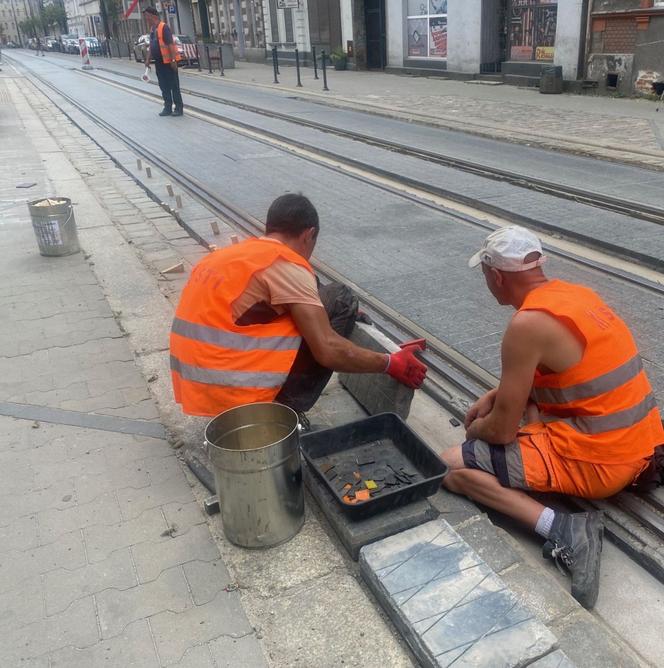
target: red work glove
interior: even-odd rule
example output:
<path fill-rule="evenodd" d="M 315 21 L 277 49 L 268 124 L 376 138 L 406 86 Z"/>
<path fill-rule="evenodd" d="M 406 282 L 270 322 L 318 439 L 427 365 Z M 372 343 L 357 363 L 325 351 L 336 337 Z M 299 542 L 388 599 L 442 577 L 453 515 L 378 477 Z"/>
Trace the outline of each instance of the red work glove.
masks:
<path fill-rule="evenodd" d="M 426 350 L 426 341 L 422 339 L 406 342 L 400 345 L 401 350 L 389 355 L 388 362 L 385 372 L 394 378 L 399 382 L 410 388 L 416 389 L 421 386 L 425 378 L 427 371 L 427 366 L 416 358 L 414 352 L 417 350 Z"/>

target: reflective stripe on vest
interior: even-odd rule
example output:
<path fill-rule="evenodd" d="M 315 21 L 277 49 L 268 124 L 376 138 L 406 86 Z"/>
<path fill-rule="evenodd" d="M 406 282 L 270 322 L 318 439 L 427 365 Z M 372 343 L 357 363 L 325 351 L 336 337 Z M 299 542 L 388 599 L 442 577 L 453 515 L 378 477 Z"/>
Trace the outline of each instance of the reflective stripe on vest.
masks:
<path fill-rule="evenodd" d="M 262 350 L 283 351 L 290 350 L 297 351 L 301 343 L 301 337 L 291 336 L 254 337 L 227 331 L 209 326 L 192 323 L 179 318 L 175 318 L 172 327 L 173 332 L 189 339 L 240 351 Z"/>
<path fill-rule="evenodd" d="M 664 441 L 664 432 L 653 393 L 632 335 L 625 322 L 591 289 L 555 279 L 532 290 L 526 297 L 519 311 L 536 310 L 547 313 L 565 325 L 585 343 L 581 360 L 562 372 L 536 372 L 530 394 L 535 399 L 550 447 L 561 457 L 600 464 L 609 464 L 633 462 L 652 455 L 655 446 Z"/>
<path fill-rule="evenodd" d="M 235 323 L 232 310 L 234 301 L 244 293 L 254 275 L 281 260 L 300 266 L 313 275 L 313 270 L 307 260 L 283 243 L 266 239 L 249 239 L 207 255 L 197 264 L 182 292 L 170 335 L 171 373 L 175 398 L 185 413 L 196 415 L 214 415 L 238 405 L 260 401 L 273 401 L 286 381 L 302 343 L 302 337 L 291 315 L 287 311 L 270 322 L 239 326 Z"/>
<path fill-rule="evenodd" d="M 621 366 L 605 374 L 586 382 L 564 388 L 554 388 L 534 387 L 531 394 L 535 402 L 542 404 L 565 404 L 575 401 L 597 396 L 618 388 L 636 377 L 643 369 L 641 357 L 637 354 Z"/>
<path fill-rule="evenodd" d="M 171 355 L 170 360 L 171 370 L 177 373 L 185 380 L 211 385 L 233 387 L 280 388 L 284 383 L 288 374 L 283 373 L 261 372 L 223 371 L 203 368 L 183 363 Z"/>
<path fill-rule="evenodd" d="M 642 401 L 633 407 L 612 413 L 594 416 L 578 416 L 566 418 L 548 415 L 540 415 L 543 423 L 564 422 L 580 433 L 595 435 L 615 430 L 628 428 L 637 424 L 647 416 L 657 405 L 655 398 L 651 393 Z"/>
<path fill-rule="evenodd" d="M 163 64 L 169 64 L 172 60 L 170 46 L 165 43 L 163 37 L 163 32 L 166 24 L 164 22 L 160 22 L 157 28 L 157 36 Z M 172 46 L 175 48 L 176 54 L 175 61 L 180 62 L 181 58 L 173 36 L 173 42 Z"/>

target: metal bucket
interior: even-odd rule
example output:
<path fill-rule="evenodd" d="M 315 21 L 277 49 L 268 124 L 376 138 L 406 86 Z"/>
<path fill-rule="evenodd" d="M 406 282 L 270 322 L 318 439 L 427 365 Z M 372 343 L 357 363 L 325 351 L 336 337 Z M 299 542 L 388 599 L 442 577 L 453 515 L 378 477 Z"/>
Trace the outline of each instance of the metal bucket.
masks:
<path fill-rule="evenodd" d="M 72 204 L 70 199 L 62 197 L 44 198 L 27 203 L 41 256 L 66 256 L 80 251 Z"/>
<path fill-rule="evenodd" d="M 300 530 L 304 521 L 304 501 L 299 444 L 298 416 L 292 409 L 277 403 L 256 403 L 241 406 L 228 410 L 211 420 L 205 431 L 205 443 L 213 466 L 216 489 L 220 502 L 224 533 L 231 542 L 246 548 L 262 548 L 277 545 L 290 539 Z"/>

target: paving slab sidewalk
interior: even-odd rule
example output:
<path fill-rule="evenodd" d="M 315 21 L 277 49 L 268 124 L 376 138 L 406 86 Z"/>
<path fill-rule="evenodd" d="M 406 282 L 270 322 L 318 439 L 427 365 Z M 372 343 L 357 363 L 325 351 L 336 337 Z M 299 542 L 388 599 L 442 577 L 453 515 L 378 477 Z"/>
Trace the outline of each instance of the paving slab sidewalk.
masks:
<path fill-rule="evenodd" d="M 25 200 L 54 194 L 42 160 L 58 148 L 40 126 L 20 117 L 10 102 L 13 83 L 0 77 L 0 130 L 3 140 L 0 180 L 0 253 L 1 356 L 0 361 L 0 500 L 0 664 L 4 666 L 201 666 L 239 665 L 228 658 L 242 654 L 243 666 L 266 666 L 260 643 L 243 610 L 238 592 L 229 587 L 230 577 L 173 447 L 164 439 L 127 433 L 128 427 L 159 423 L 159 412 L 127 341 L 83 252 L 66 257 L 39 256 Z M 64 412 L 75 416 L 85 413 L 91 426 L 85 428 L 58 423 Z M 7 416 L 9 402 L 21 404 L 28 413 L 22 418 Z M 15 186 L 23 180 L 36 183 L 26 191 Z M 29 410 L 39 406 L 39 420 L 31 419 Z M 81 190 L 67 192 L 75 200 L 84 196 Z"/>

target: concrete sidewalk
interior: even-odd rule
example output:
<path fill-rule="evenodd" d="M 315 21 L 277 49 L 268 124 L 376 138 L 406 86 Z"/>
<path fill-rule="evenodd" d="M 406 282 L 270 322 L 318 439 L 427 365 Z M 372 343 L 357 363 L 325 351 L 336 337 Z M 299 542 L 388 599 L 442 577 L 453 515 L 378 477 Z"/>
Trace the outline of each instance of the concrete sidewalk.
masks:
<path fill-rule="evenodd" d="M 0 662 L 1 666 L 142 666 L 265 666 L 263 653 L 186 476 L 159 421 L 159 412 L 126 338 L 84 253 L 58 258 L 39 256 L 25 201 L 55 192 L 46 169 L 57 164 L 61 177 L 70 179 L 67 193 L 76 201 L 83 245 L 89 249 L 91 234 L 104 241 L 119 260 L 122 242 L 103 208 L 86 206 L 87 192 L 56 144 L 22 101 L 10 76 L 0 78 L 0 131 L 3 137 L 0 186 L 1 225 L 0 301 L 3 314 L 0 324 L 0 429 L 4 436 L 0 443 Z M 23 418 L 11 417 L 19 407 Z"/>
<path fill-rule="evenodd" d="M 42 95 L 12 70 L 0 83 L 0 129 L 9 140 L 2 146 L 2 222 L 0 236 L 4 253 L 2 302 L 12 317 L 0 322 L 0 337 L 7 352 L 0 362 L 0 420 L 12 436 L 0 444 L 0 483 L 6 492 L 0 520 L 0 666 L 146 666 L 231 667 L 365 665 L 370 661 L 403 668 L 413 665 L 409 652 L 350 567 L 310 503 L 304 527 L 292 541 L 269 550 L 253 551 L 234 547 L 224 537 L 218 516 L 206 520 L 200 505 L 208 492 L 189 474 L 173 447 L 201 443 L 201 419 L 185 419 L 173 401 L 168 368 L 167 339 L 175 301 L 192 265 L 206 253 L 171 216 Z M 39 257 L 25 202 L 47 193 L 72 196 L 83 252 L 67 258 Z M 83 429 L 57 423 L 82 419 L 94 422 L 113 420 L 119 430 L 169 427 L 169 441 L 98 429 L 99 424 Z M 344 394 L 338 384 L 329 388 L 327 406 L 342 422 L 349 415 L 334 408 L 334 395 Z M 203 215 L 202 208 L 184 194 L 183 216 Z M 136 158 L 116 142 L 120 162 L 136 165 Z M 19 409 L 41 416 L 39 420 L 9 417 Z M 178 260 L 184 264 L 185 273 L 161 274 Z M 221 223 L 220 244 L 229 242 L 231 230 Z M 37 184 L 25 191 L 15 187 L 25 181 Z M 153 180 L 163 187 L 163 175 L 154 172 Z M 337 611 L 335 623 L 330 626 L 330 610 Z"/>
<path fill-rule="evenodd" d="M 236 61 L 236 68 L 226 70 L 223 80 L 217 71 L 211 74 L 193 69 L 183 70 L 183 80 L 189 75 L 209 77 L 219 82 L 220 97 L 226 83 L 264 87 L 316 100 L 324 104 L 347 107 L 452 129 L 488 137 L 654 168 L 664 170 L 664 110 L 658 113 L 659 103 L 648 99 L 630 99 L 591 95 L 541 95 L 537 89 L 456 81 L 437 77 L 422 77 L 362 71 L 337 71 L 328 67 L 327 72 L 329 92 L 324 92 L 322 77 L 315 79 L 311 68 L 302 68 L 302 88 L 297 87 L 295 67 L 281 64 L 278 86 L 273 83 L 273 66 Z M 121 66 L 142 74 L 142 65 L 128 60 L 96 58 L 92 61 L 96 67 L 116 69 Z M 48 55 L 66 60 L 72 57 L 58 54 Z"/>

